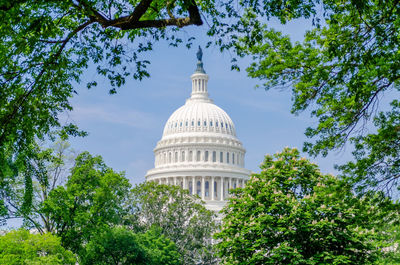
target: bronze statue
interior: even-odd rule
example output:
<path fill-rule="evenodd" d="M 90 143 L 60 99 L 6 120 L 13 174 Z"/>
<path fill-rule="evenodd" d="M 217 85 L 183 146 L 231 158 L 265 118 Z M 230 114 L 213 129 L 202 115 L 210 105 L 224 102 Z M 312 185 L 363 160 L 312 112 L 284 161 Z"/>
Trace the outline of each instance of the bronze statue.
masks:
<path fill-rule="evenodd" d="M 201 48 L 199 45 L 199 48 L 196 54 L 197 56 L 198 61 L 202 61 L 202 59 L 203 53 Z"/>

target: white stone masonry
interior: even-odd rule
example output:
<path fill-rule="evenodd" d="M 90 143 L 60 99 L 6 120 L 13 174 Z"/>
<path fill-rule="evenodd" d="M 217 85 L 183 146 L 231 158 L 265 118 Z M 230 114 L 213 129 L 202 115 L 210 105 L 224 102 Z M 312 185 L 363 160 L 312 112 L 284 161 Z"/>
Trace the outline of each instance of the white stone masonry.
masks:
<path fill-rule="evenodd" d="M 162 137 L 154 149 L 155 159 L 155 167 L 146 173 L 146 180 L 164 184 L 177 185 L 189 190 L 190 194 L 196 194 L 206 202 L 206 207 L 213 210 L 218 211 L 223 207 L 229 195 L 229 189 L 244 186 L 251 171 L 244 168 L 245 150 L 237 137 L 234 124 L 226 112 L 214 104 L 209 97 L 207 85 L 209 78 L 202 67 L 202 62 L 198 61 L 198 70 L 191 76 L 192 84 L 192 91 L 191 96 L 182 107 L 178 108 L 170 117 L 165 125 Z"/>

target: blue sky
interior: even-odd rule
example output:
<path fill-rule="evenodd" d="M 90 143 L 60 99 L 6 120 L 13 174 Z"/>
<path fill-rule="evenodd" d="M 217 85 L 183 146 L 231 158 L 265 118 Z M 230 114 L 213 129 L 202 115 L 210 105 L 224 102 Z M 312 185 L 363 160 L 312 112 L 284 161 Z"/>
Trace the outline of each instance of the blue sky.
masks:
<path fill-rule="evenodd" d="M 192 49 L 169 47 L 164 41 L 156 44 L 153 51 L 145 55 L 152 64 L 148 67 L 151 77 L 141 81 L 130 80 L 113 95 L 108 94 L 109 85 L 99 79 L 99 86 L 90 90 L 86 89 L 84 84 L 77 84 L 78 95 L 71 100 L 74 110 L 67 114 L 68 120 L 73 121 L 82 129 L 89 133 L 88 137 L 72 139 L 71 144 L 76 151 L 86 151 L 103 157 L 107 165 L 119 171 L 124 171 L 133 184 L 143 182 L 146 171 L 152 168 L 154 162 L 153 149 L 161 137 L 165 122 L 174 111 L 185 103 L 191 92 L 190 75 L 194 72 L 197 60 L 195 55 L 198 45 L 204 46 L 208 39 L 203 28 L 193 27 L 185 29 L 187 35 L 194 34 L 197 38 Z M 204 68 L 210 77 L 208 88 L 210 96 L 214 102 L 228 113 L 236 126 L 237 135 L 246 149 L 246 168 L 256 172 L 265 154 L 271 154 L 281 150 L 287 146 L 301 148 L 306 138 L 304 134 L 306 127 L 315 125 L 316 121 L 310 118 L 308 111 L 296 117 L 290 113 L 291 95 L 289 90 L 283 91 L 257 89 L 253 88 L 259 81 L 248 78 L 244 69 L 248 61 L 241 61 L 242 72 L 234 72 L 230 70 L 231 54 L 221 53 L 215 48 L 203 49 Z M 313 159 L 325 173 L 335 173 L 333 165 L 350 159 L 349 151 L 343 150 L 339 152 L 334 152 L 326 158 Z M 310 27 L 310 21 L 298 20 L 283 26 L 271 21 L 272 26 L 282 30 L 296 40 L 301 40 L 306 29 Z M 97 79 L 92 66 L 85 74 L 84 79 L 90 80 Z"/>

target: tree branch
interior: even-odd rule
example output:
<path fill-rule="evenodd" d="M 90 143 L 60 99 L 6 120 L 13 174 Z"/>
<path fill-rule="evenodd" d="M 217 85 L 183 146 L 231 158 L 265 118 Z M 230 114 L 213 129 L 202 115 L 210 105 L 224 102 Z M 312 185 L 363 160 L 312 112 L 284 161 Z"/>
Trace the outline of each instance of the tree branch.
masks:
<path fill-rule="evenodd" d="M 0 10 L 3 11 L 8 11 L 17 6 L 27 1 L 25 0 L 14 0 L 12 1 L 6 1 L 1 4 L 0 5 Z"/>
<path fill-rule="evenodd" d="M 7 134 L 6 128 L 11 120 L 12 121 L 20 108 L 25 101 L 35 89 L 37 84 L 47 70 L 47 66 L 53 64 L 55 61 L 61 54 L 67 44 L 72 37 L 80 31 L 95 21 L 89 20 L 79 26 L 73 31 L 68 34 L 67 38 L 62 41 L 62 45 L 59 48 L 56 53 L 49 58 L 48 62 L 43 64 L 43 68 L 39 73 L 34 82 L 26 93 L 21 96 L 15 105 L 11 114 L 6 117 L 2 117 L 2 132 L 0 135 L 0 143 L 2 143 Z"/>
<path fill-rule="evenodd" d="M 78 9 L 82 9 L 81 6 L 89 12 L 88 15 L 91 20 L 94 20 L 100 23 L 101 24 L 105 23 L 109 20 L 101 14 L 96 10 L 89 4 L 84 0 L 78 0 L 78 3 L 81 5 L 75 5 Z"/>
<path fill-rule="evenodd" d="M 134 23 L 125 23 L 121 25 L 117 26 L 123 30 L 142 28 L 163 28 L 169 26 L 173 26 L 182 27 L 192 25 L 197 25 L 191 20 L 192 19 L 188 17 L 186 18 L 165 19 L 159 20 L 152 20 L 138 21 Z"/>
<path fill-rule="evenodd" d="M 200 13 L 198 8 L 195 2 L 191 0 L 185 0 L 184 2 L 188 7 L 189 17 L 181 18 L 175 18 L 155 20 L 145 20 L 139 21 L 146 12 L 150 6 L 153 0 L 142 0 L 136 7 L 130 15 L 121 17 L 116 19 L 108 19 L 101 14 L 91 6 L 84 0 L 78 0 L 80 5 L 77 5 L 77 8 L 82 8 L 86 9 L 89 13 L 89 18 L 101 24 L 103 28 L 112 27 L 121 28 L 119 29 L 125 30 L 143 28 L 163 28 L 169 26 L 173 26 L 182 27 L 190 25 L 202 25 L 203 23 L 201 19 Z"/>

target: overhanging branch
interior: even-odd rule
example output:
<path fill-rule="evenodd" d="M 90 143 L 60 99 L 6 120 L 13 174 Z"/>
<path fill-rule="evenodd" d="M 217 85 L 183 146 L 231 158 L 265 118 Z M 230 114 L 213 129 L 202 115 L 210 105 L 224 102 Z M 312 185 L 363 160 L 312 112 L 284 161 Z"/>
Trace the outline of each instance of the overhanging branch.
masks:
<path fill-rule="evenodd" d="M 189 15 L 188 17 L 176 18 L 162 19 L 156 20 L 140 20 L 149 8 L 153 0 L 142 0 L 136 7 L 130 15 L 125 16 L 115 19 L 108 19 L 97 11 L 89 4 L 84 0 L 79 0 L 78 3 L 77 8 L 82 8 L 86 10 L 90 19 L 95 21 L 102 25 L 103 28 L 111 27 L 115 27 L 124 30 L 143 28 L 161 28 L 169 26 L 173 26 L 182 27 L 190 25 L 202 25 L 203 23 L 201 19 L 200 13 L 198 8 L 194 0 L 185 0 L 184 3 L 189 8 L 187 8 Z"/>

